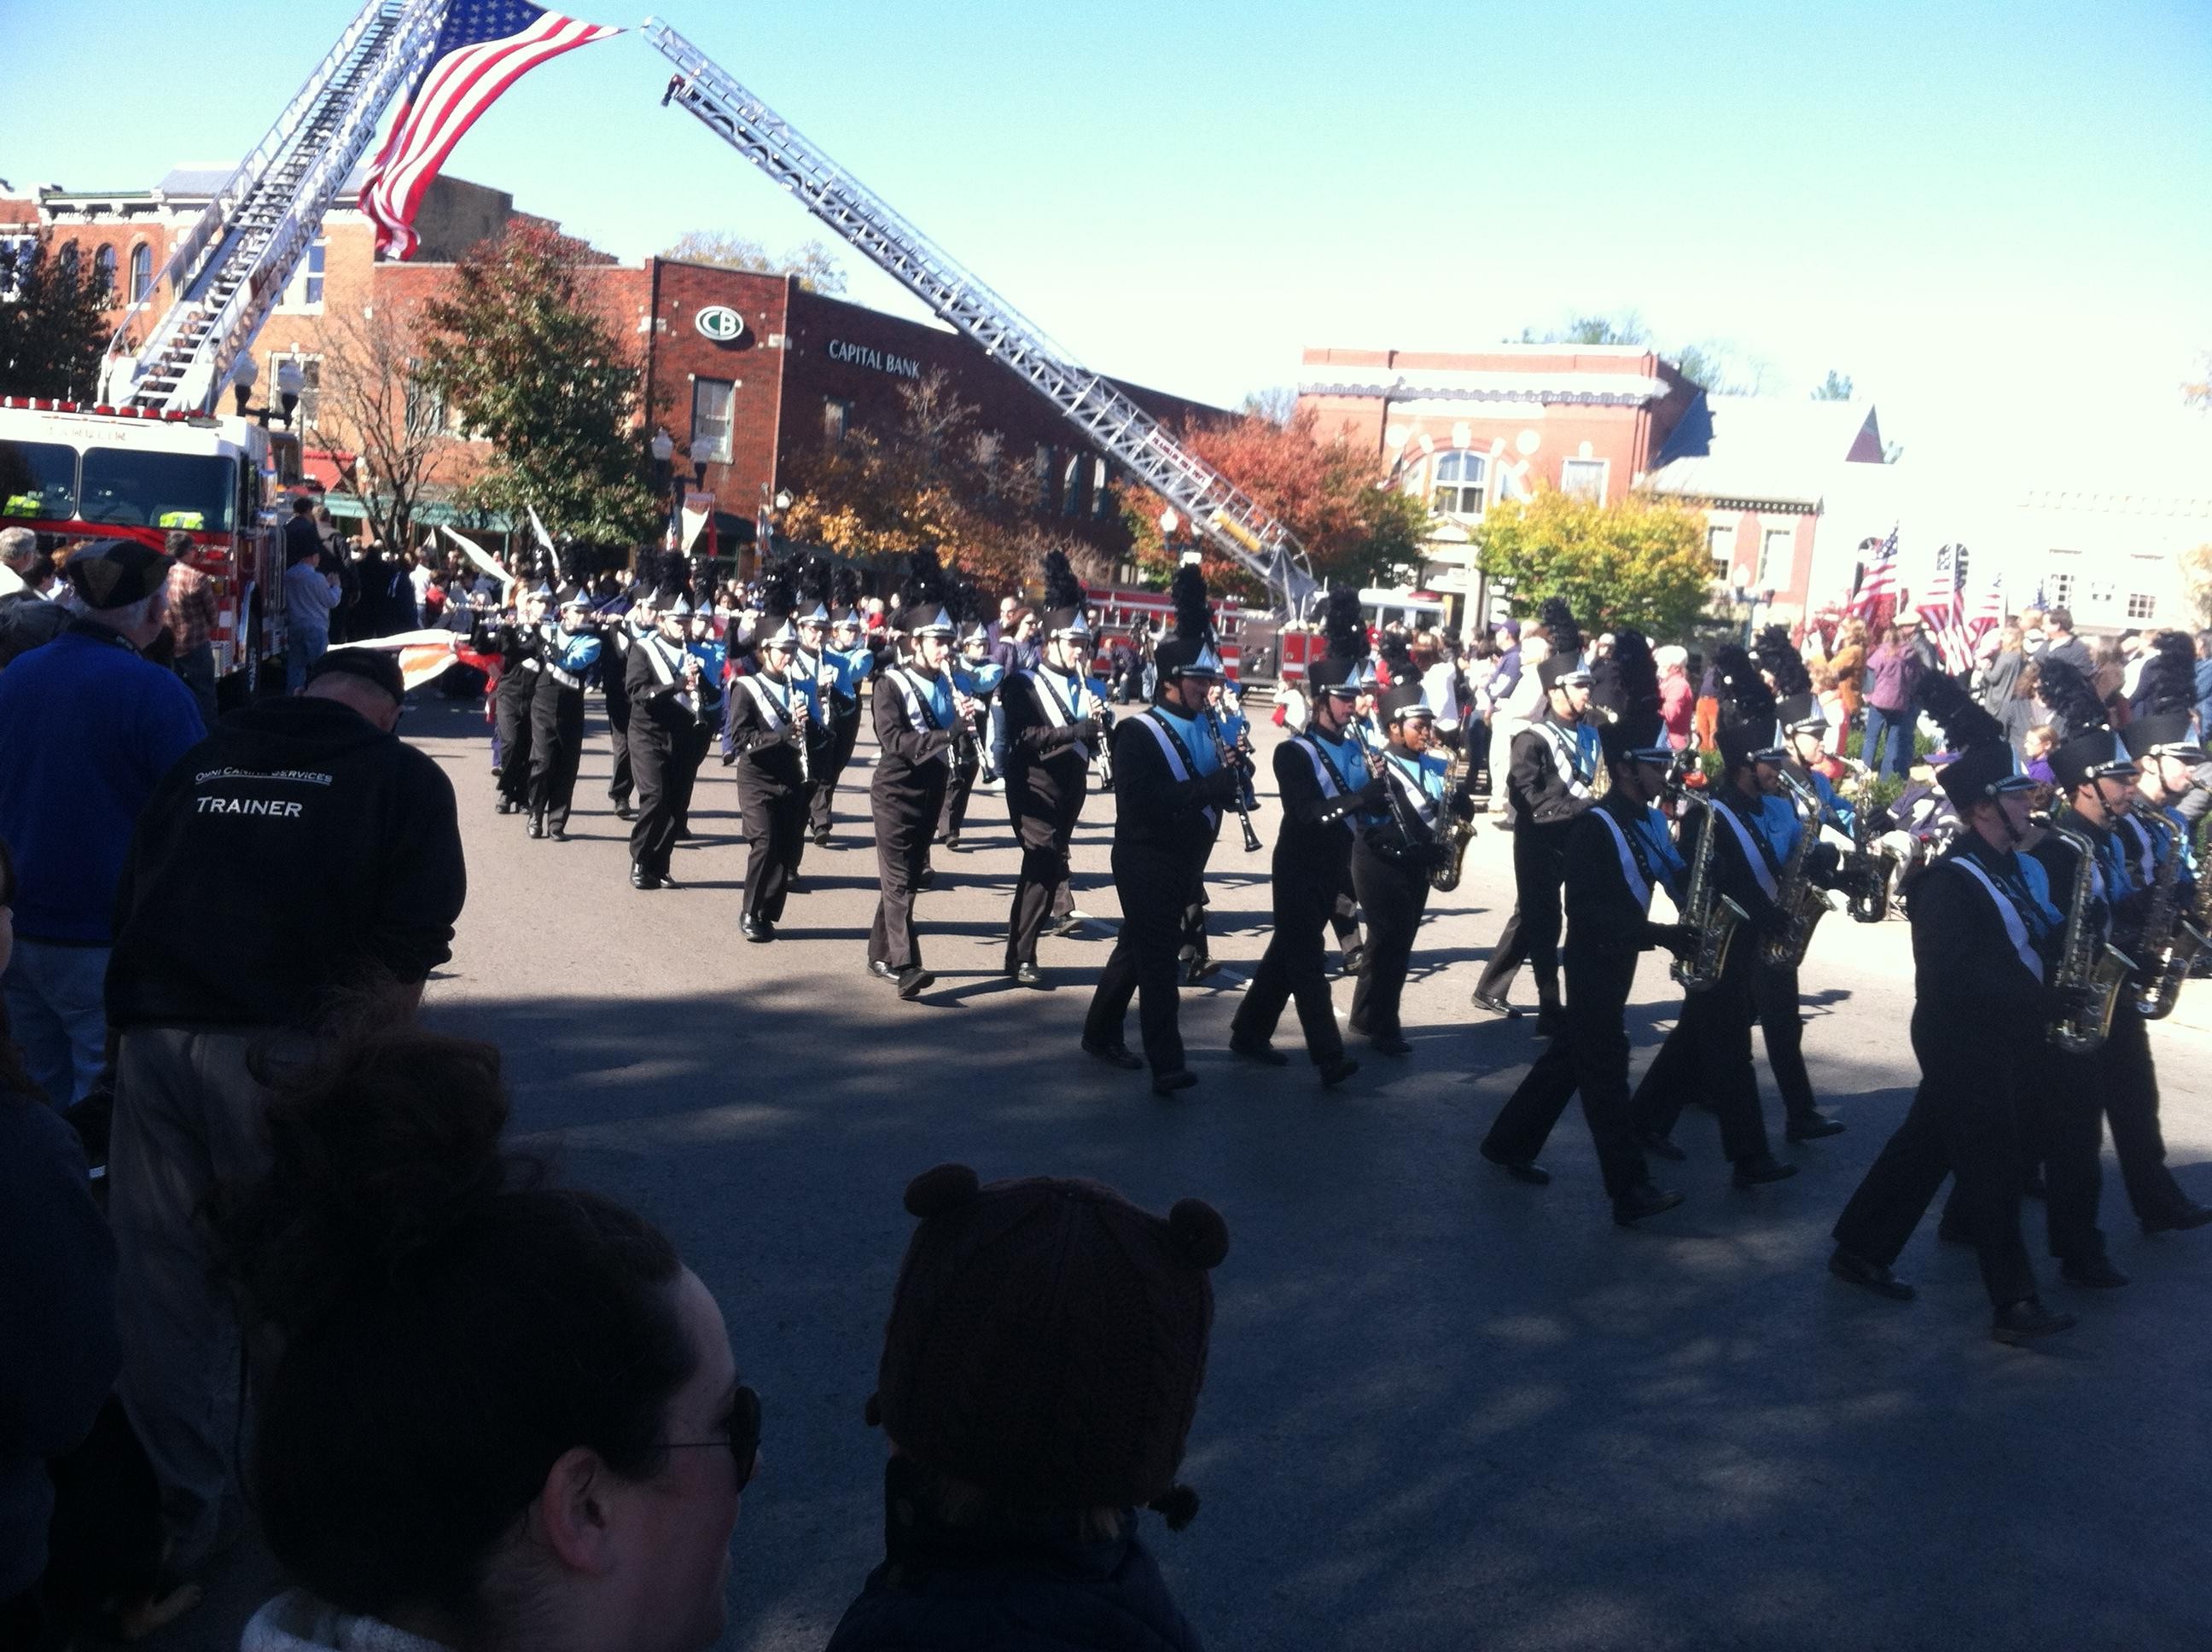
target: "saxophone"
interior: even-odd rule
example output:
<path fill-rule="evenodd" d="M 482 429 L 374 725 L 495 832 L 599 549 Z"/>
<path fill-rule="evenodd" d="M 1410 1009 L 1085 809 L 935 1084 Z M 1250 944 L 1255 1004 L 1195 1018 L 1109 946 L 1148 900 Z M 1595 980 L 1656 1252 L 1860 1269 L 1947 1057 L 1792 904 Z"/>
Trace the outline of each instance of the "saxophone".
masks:
<path fill-rule="evenodd" d="M 2212 939 L 2180 912 L 2178 882 L 2184 843 L 2175 832 L 2168 852 L 2160 859 L 2152 884 L 2150 900 L 2136 950 L 2147 959 L 2146 977 L 2132 1006 L 2147 1019 L 2165 1019 L 2175 1007 L 2181 985 Z"/>
<path fill-rule="evenodd" d="M 1449 893 L 1460 884 L 1464 855 L 1475 828 L 1471 818 L 1462 819 L 1452 814 L 1449 805 L 1464 784 L 1469 762 L 1465 738 L 1448 762 L 1444 785 L 1446 803 L 1440 835 L 1439 858 L 1430 872 L 1429 881 L 1433 890 Z"/>
<path fill-rule="evenodd" d="M 2048 1041 L 2068 1054 L 2087 1054 L 2100 1047 L 2107 1036 L 2119 993 L 2135 970 L 2134 962 L 2091 930 L 2090 917 L 2095 894 L 2095 849 L 2087 838 L 2040 816 L 2035 821 L 2073 850 L 2078 859 L 2057 978 L 2052 984 L 2069 1007 L 2049 1026 Z"/>
<path fill-rule="evenodd" d="M 1685 790 L 1681 799 L 1686 807 L 1702 809 L 1706 814 L 1696 853 L 1689 863 L 1680 918 L 1697 937 L 1695 949 L 1674 960 L 1669 971 L 1674 981 L 1689 993 L 1708 991 L 1720 981 L 1736 927 L 1747 917 L 1741 908 L 1719 890 L 1714 864 L 1721 826 L 1711 816 L 1719 805 L 1700 793 Z"/>
<path fill-rule="evenodd" d="M 1787 926 L 1779 934 L 1768 938 L 1762 945 L 1762 961 L 1773 969 L 1793 970 L 1802 963 L 1818 920 L 1830 909 L 1825 895 L 1810 879 L 1807 869 L 1811 850 L 1818 838 L 1822 810 L 1818 798 L 1785 769 L 1778 777 L 1800 824 L 1798 838 L 1778 881 L 1776 900 L 1787 919 Z"/>

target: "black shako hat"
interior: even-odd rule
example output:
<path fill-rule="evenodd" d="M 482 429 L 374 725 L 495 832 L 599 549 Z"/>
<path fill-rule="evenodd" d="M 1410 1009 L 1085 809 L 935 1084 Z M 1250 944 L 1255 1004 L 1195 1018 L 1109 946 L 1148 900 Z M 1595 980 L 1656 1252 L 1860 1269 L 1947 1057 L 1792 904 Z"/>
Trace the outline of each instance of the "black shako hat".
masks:
<path fill-rule="evenodd" d="M 1778 764 L 1786 761 L 1787 754 L 1782 746 L 1778 715 L 1774 697 L 1747 653 L 1740 644 L 1729 643 L 1717 648 L 1713 662 L 1719 678 L 1717 741 L 1727 768 L 1733 771 L 1759 761 Z"/>
<path fill-rule="evenodd" d="M 1417 680 L 1395 683 L 1382 695 L 1380 703 L 1387 720 L 1393 723 L 1414 716 L 1434 718 L 1432 709 L 1425 703 L 1421 685 Z"/>
<path fill-rule="evenodd" d="M 1170 589 L 1176 626 L 1175 635 L 1156 644 L 1153 659 L 1161 683 L 1178 677 L 1221 677 L 1225 667 L 1212 643 L 1206 584 L 1197 563 L 1187 562 L 1178 568 Z"/>
<path fill-rule="evenodd" d="M 1598 726 L 1601 744 L 1609 763 L 1629 762 L 1671 762 L 1674 752 L 1667 737 L 1662 712 L 1656 659 L 1646 636 L 1633 629 L 1623 628 L 1616 633 L 1613 650 L 1594 671 L 1593 700 L 1607 714 Z"/>
<path fill-rule="evenodd" d="M 2036 783 L 2021 772 L 2003 727 L 1951 677 L 1937 671 L 1921 675 L 1916 690 L 1918 705 L 1942 730 L 1947 744 L 1958 754 L 1939 774 L 1938 783 L 1963 817 L 1973 804 L 2012 793 L 2033 790 Z"/>

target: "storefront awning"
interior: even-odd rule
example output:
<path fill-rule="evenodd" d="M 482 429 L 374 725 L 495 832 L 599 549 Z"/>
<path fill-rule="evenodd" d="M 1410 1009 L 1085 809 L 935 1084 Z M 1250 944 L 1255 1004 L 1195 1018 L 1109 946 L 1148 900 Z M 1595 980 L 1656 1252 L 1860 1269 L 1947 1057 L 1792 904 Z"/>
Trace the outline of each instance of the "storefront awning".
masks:
<path fill-rule="evenodd" d="M 465 511 L 446 501 L 417 501 L 412 510 L 413 520 L 423 526 L 449 525 L 465 531 L 506 533 L 513 531 L 517 525 L 497 513 Z M 368 513 L 364 501 L 356 495 L 334 492 L 324 494 L 322 501 L 335 519 L 364 520 Z"/>

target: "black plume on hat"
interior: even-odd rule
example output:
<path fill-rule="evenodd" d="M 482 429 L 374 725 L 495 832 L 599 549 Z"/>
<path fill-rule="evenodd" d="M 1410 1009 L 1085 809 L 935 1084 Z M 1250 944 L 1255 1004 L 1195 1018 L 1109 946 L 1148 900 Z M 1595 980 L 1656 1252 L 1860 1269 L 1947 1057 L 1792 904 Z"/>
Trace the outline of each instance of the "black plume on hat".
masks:
<path fill-rule="evenodd" d="M 2002 726 L 1949 675 L 1938 671 L 1925 671 L 1919 677 L 1917 696 L 1920 707 L 1942 729 L 1947 749 L 1960 754 L 1977 746 L 2008 744 Z"/>
<path fill-rule="evenodd" d="M 1042 605 L 1048 613 L 1082 608 L 1085 600 L 1084 588 L 1075 575 L 1068 557 L 1063 550 L 1055 548 L 1047 552 L 1042 562 Z"/>
<path fill-rule="evenodd" d="M 1382 631 L 1377 652 L 1389 671 L 1393 684 L 1419 681 L 1419 673 L 1412 655 L 1409 641 L 1401 631 L 1394 629 Z"/>
<path fill-rule="evenodd" d="M 1181 640 L 1194 643 L 1211 640 L 1212 623 L 1207 604 L 1208 591 L 1203 573 L 1198 562 L 1187 562 L 1179 567 L 1170 586 L 1170 598 L 1175 616 L 1175 635 Z"/>
<path fill-rule="evenodd" d="M 1754 753 L 1773 749 L 1778 743 L 1778 708 L 1773 695 L 1746 650 L 1740 644 L 1729 643 L 1715 649 L 1714 664 L 1719 680 L 1717 738 L 1726 760 L 1731 767 L 1741 766 Z"/>
<path fill-rule="evenodd" d="M 926 545 L 910 553 L 906 559 L 905 575 L 900 590 L 903 618 L 911 623 L 918 615 L 924 619 L 933 618 L 938 609 L 945 605 L 946 595 L 945 574 L 935 547 Z"/>
<path fill-rule="evenodd" d="M 1618 757 L 1630 751 L 1655 750 L 1664 738 L 1659 682 L 1655 656 L 1646 636 L 1633 629 L 1623 628 L 1616 632 L 1613 651 L 1593 670 L 1593 702 L 1601 704 L 1611 715 L 1599 728 L 1601 742 L 1609 756 Z"/>
<path fill-rule="evenodd" d="M 817 604 L 827 609 L 832 598 L 835 565 L 830 558 L 818 551 L 809 551 L 802 559 L 799 573 L 799 587 L 801 601 L 811 610 Z"/>
<path fill-rule="evenodd" d="M 833 580 L 833 609 L 839 616 L 857 608 L 861 595 L 861 581 L 858 569 L 847 563 L 837 563 L 835 568 Z"/>
<path fill-rule="evenodd" d="M 762 610 L 768 618 L 777 621 L 787 620 L 797 611 L 800 593 L 800 569 L 799 557 L 787 557 L 774 562 L 764 572 L 762 582 Z"/>
<path fill-rule="evenodd" d="M 1787 627 L 1774 623 L 1763 629 L 1757 640 L 1756 664 L 1773 677 L 1773 693 L 1779 701 L 1811 693 L 1813 683 L 1799 648 L 1791 641 Z"/>
<path fill-rule="evenodd" d="M 1330 592 L 1322 628 L 1327 641 L 1327 653 L 1330 659 L 1357 661 L 1364 659 L 1369 648 L 1367 631 L 1356 588 L 1339 586 Z"/>
<path fill-rule="evenodd" d="M 1540 608 L 1539 617 L 1550 639 L 1553 652 L 1555 655 L 1571 656 L 1581 654 L 1584 646 L 1583 635 L 1565 598 L 1556 596 L 1544 599 Z"/>
<path fill-rule="evenodd" d="M 2168 630 L 2156 635 L 2139 679 L 2137 695 L 2139 714 L 2147 716 L 2188 714 L 2193 708 L 2195 665 L 2193 645 L 2185 633 Z"/>
<path fill-rule="evenodd" d="M 2070 661 L 2046 653 L 2035 660 L 2038 679 L 2035 693 L 2037 697 L 2059 723 L 2063 732 L 2069 738 L 2106 726 L 2107 714 L 2090 681 Z"/>

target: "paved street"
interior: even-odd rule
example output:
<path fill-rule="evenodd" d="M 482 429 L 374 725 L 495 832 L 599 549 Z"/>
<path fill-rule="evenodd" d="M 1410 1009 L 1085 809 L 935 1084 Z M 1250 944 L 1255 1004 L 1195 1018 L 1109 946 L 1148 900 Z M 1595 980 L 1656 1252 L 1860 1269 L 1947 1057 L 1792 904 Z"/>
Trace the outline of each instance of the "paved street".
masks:
<path fill-rule="evenodd" d="M 607 752 L 596 706 L 572 842 L 541 845 L 491 811 L 485 726 L 473 710 L 428 701 L 404 730 L 445 763 L 461 792 L 472 886 L 455 957 L 428 996 L 432 1023 L 503 1047 L 526 1139 L 561 1154 L 568 1176 L 637 1205 L 664 1226 L 726 1309 L 742 1369 L 766 1397 L 765 1470 L 738 1527 L 728 1649 L 817 1649 L 878 1554 L 880 1436 L 861 1424 L 895 1267 L 911 1224 L 899 1205 L 908 1176 L 947 1158 L 994 1176 L 1046 1170 L 1102 1177 L 1154 1209 L 1191 1193 L 1217 1203 L 1231 1226 L 1210 1372 L 1185 1472 L 1206 1508 L 1182 1535 L 1146 1525 L 1182 1606 L 1212 1648 L 1771 1649 L 2186 1648 L 2212 1643 L 2203 1490 L 2212 1477 L 2203 1375 L 2212 1357 L 2212 1232 L 2143 1240 L 2108 1165 L 2105 1223 L 2131 1287 L 2102 1295 L 2046 1285 L 2081 1327 L 2033 1352 L 1993 1344 L 1972 1257 L 1920 1232 L 1899 1268 L 1923 1289 L 1905 1307 L 1849 1291 L 1824 1273 L 1828 1225 L 1909 1099 L 1911 973 L 1905 926 L 1824 925 L 1806 969 L 1814 1083 L 1850 1133 L 1790 1151 L 1804 1173 L 1755 1193 L 1731 1190 L 1711 1120 L 1692 1111 L 1680 1131 L 1692 1163 L 1660 1168 L 1691 1201 L 1634 1233 L 1611 1225 L 1579 1114 L 1570 1114 L 1547 1154 L 1550 1188 L 1511 1183 L 1478 1159 L 1479 1137 L 1535 1048 L 1528 1024 L 1469 1020 L 1465 995 L 1511 900 L 1505 837 L 1484 828 L 1459 892 L 1432 907 L 1407 1002 L 1412 1059 L 1375 1059 L 1341 1091 L 1234 1062 L 1223 1048 L 1241 975 L 1183 999 L 1199 1087 L 1169 1103 L 1077 1053 L 1078 1024 L 1108 942 L 1047 941 L 1048 996 L 1014 989 L 998 972 L 1016 858 L 999 797 L 976 796 L 967 854 L 944 854 L 920 912 L 937 988 L 908 1005 L 862 972 L 877 875 L 866 823 L 866 743 L 841 796 L 839 846 L 809 853 L 780 940 L 753 948 L 736 933 L 744 854 L 728 771 L 708 761 L 676 891 L 641 896 L 626 884 L 625 827 L 605 811 Z M 2212 989 L 2198 984 L 2155 1035 L 2171 1157 L 2197 1197 L 2212 1194 Z M 1247 970 L 1267 938 L 1267 855 L 1239 853 L 1232 822 L 1209 881 L 1218 955 Z M 228 1647 L 270 1574 L 251 1551 L 235 1556 L 209 1606 L 157 1646 Z M 1077 854 L 1079 904 L 1109 921 L 1109 802 L 1095 799 Z M 1636 1008 L 1639 1069 L 1673 1002 L 1661 962 L 1647 961 Z"/>

